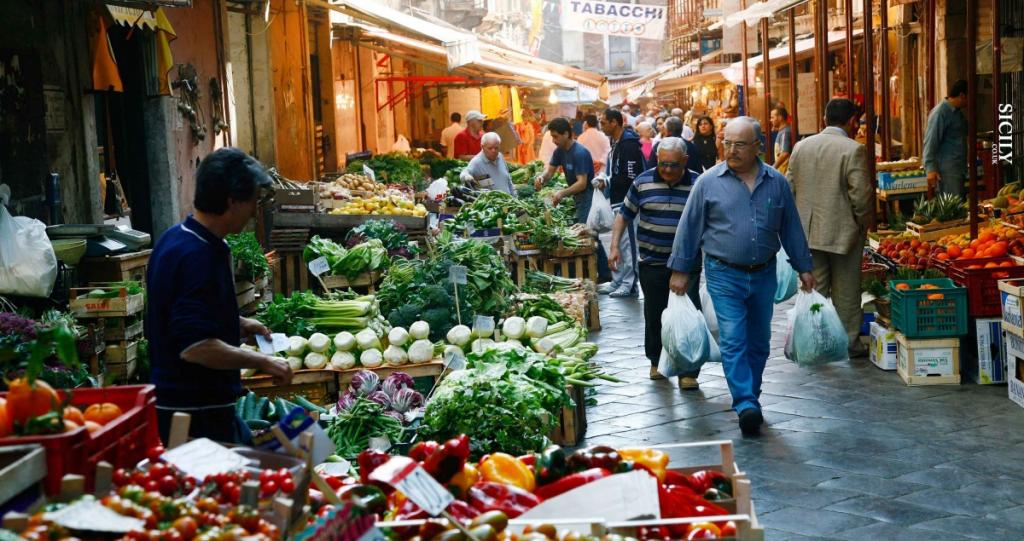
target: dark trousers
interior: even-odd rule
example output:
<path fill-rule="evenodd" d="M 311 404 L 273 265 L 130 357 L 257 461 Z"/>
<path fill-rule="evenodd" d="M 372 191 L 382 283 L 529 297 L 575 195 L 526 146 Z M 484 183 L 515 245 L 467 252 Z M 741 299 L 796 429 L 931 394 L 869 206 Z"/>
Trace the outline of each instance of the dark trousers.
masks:
<path fill-rule="evenodd" d="M 654 265 L 641 262 L 639 266 L 639 280 L 644 296 L 645 338 L 645 353 L 652 366 L 657 367 L 662 347 L 661 333 L 662 327 L 661 318 L 664 311 L 667 307 L 669 295 L 673 294 L 669 288 L 670 279 L 673 271 L 664 265 Z M 687 294 L 699 311 L 701 307 L 699 292 L 700 272 L 690 274 L 691 280 Z M 699 369 L 692 373 L 681 374 L 681 376 L 698 377 Z"/>
<path fill-rule="evenodd" d="M 236 413 L 234 406 L 228 407 L 183 411 L 191 416 L 189 432 L 190 438 L 205 438 L 222 443 L 245 444 L 251 443 L 252 435 L 248 427 Z M 157 409 L 158 428 L 161 440 L 166 444 L 168 440 L 174 410 L 166 409 Z"/>

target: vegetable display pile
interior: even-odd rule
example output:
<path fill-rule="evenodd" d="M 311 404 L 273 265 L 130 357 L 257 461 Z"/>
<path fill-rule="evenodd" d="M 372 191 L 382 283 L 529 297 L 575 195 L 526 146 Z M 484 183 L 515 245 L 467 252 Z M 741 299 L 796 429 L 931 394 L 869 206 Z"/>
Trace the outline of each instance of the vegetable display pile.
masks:
<path fill-rule="evenodd" d="M 231 251 L 232 257 L 236 265 L 235 275 L 245 280 L 254 281 L 269 275 L 269 264 L 261 246 L 253 232 L 243 232 L 236 234 L 230 234 L 225 239 Z"/>
<path fill-rule="evenodd" d="M 412 377 L 403 372 L 394 372 L 382 381 L 375 372 L 364 370 L 354 376 L 347 391 L 340 397 L 335 407 L 336 415 L 329 423 L 327 433 L 336 446 L 336 454 L 347 459 L 353 459 L 362 451 L 369 447 L 369 437 L 386 437 L 391 444 L 401 442 L 409 419 L 414 418 L 423 404 L 423 396 L 414 389 Z"/>
<path fill-rule="evenodd" d="M 377 181 L 385 183 L 397 183 L 407 185 L 418 191 L 423 189 L 423 171 L 418 161 L 401 153 L 388 153 L 374 156 L 368 160 L 355 160 L 347 166 L 347 173 L 362 173 L 364 164 L 374 171 Z"/>
<path fill-rule="evenodd" d="M 253 430 L 269 429 L 272 424 L 284 419 L 297 407 L 309 413 L 323 414 L 328 413 L 326 409 L 313 403 L 301 395 L 293 395 L 290 401 L 281 397 L 271 398 L 257 396 L 250 390 L 247 394 L 237 399 L 236 404 L 236 414 Z"/>
<path fill-rule="evenodd" d="M 345 276 L 351 280 L 363 273 L 381 271 L 385 270 L 390 263 L 388 252 L 381 240 L 375 238 L 353 246 L 347 249 L 331 240 L 313 235 L 303 252 L 303 259 L 307 263 L 319 257 L 325 257 L 330 268 L 331 274 Z"/>
<path fill-rule="evenodd" d="M 296 291 L 289 297 L 277 294 L 272 302 L 261 305 L 256 318 L 273 332 L 279 332 L 292 336 L 309 337 L 318 331 L 324 333 L 334 333 L 342 331 L 358 331 L 369 328 L 377 332 L 379 336 L 383 334 L 385 322 L 379 314 L 376 299 L 373 295 L 344 299 L 342 294 L 333 294 L 322 297 L 308 291 Z"/>
<path fill-rule="evenodd" d="M 410 199 L 408 194 L 390 194 L 382 196 L 364 197 L 355 197 L 338 207 L 332 209 L 329 214 L 348 215 L 390 215 L 423 217 L 427 216 L 427 209 L 421 204 L 416 204 Z"/>
<path fill-rule="evenodd" d="M 31 381 L 41 378 L 51 383 L 59 385 L 70 378 L 75 385 L 79 384 L 87 378 L 84 367 L 78 360 L 78 354 L 75 341 L 76 337 L 74 324 L 68 322 L 74 318 L 55 317 L 46 315 L 38 321 L 10 312 L 0 312 L 0 377 L 0 388 L 3 388 L 4 380 L 24 377 Z"/>
<path fill-rule="evenodd" d="M 498 222 L 501 221 L 502 234 L 507 234 L 527 231 L 533 226 L 533 221 L 527 217 L 531 208 L 518 198 L 504 192 L 494 190 L 483 192 L 472 202 L 462 206 L 455 218 L 447 225 L 458 230 L 469 228 L 476 230 L 498 229 Z"/>
<path fill-rule="evenodd" d="M 418 254 L 418 248 L 413 244 L 409 242 L 405 227 L 389 219 L 374 219 L 369 220 L 350 230 L 346 237 L 345 246 L 350 249 L 357 245 L 372 239 L 376 239 L 380 241 L 391 257 L 400 257 L 408 259 Z"/>

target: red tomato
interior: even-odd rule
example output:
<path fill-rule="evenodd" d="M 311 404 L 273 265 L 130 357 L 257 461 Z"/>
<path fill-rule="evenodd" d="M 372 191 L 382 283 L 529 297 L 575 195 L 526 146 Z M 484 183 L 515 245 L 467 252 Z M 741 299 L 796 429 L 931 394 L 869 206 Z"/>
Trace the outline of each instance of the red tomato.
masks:
<path fill-rule="evenodd" d="M 290 471 L 286 468 L 281 468 L 276 472 L 275 479 L 279 484 L 281 480 L 288 478 L 289 480 L 292 476 Z"/>
<path fill-rule="evenodd" d="M 132 482 L 132 477 L 128 470 L 123 468 L 119 468 L 114 471 L 112 476 L 112 480 L 115 486 L 119 487 L 124 486 Z"/>
<path fill-rule="evenodd" d="M 265 469 L 260 472 L 258 479 L 261 484 L 266 482 L 275 478 L 276 474 L 275 470 Z"/>
<path fill-rule="evenodd" d="M 291 494 L 295 489 L 295 484 L 292 478 L 288 477 L 280 481 L 279 486 L 280 490 L 286 494 Z"/>
<path fill-rule="evenodd" d="M 176 478 L 172 475 L 165 475 L 158 481 L 160 493 L 165 496 L 172 496 L 178 491 L 178 483 Z"/>
<path fill-rule="evenodd" d="M 736 525 L 734 521 L 729 521 L 721 526 L 720 531 L 720 535 L 723 537 L 731 537 L 735 536 L 737 532 Z"/>
<path fill-rule="evenodd" d="M 146 458 L 152 463 L 160 461 L 160 456 L 165 452 L 165 448 L 161 445 L 157 445 L 148 449 L 146 452 Z"/>
<path fill-rule="evenodd" d="M 151 465 L 148 471 L 149 473 L 149 478 L 158 480 L 171 473 L 170 469 L 167 465 L 163 463 L 158 462 Z"/>
<path fill-rule="evenodd" d="M 176 529 L 184 539 L 189 540 L 195 537 L 199 526 L 196 520 L 191 517 L 182 517 L 174 521 L 172 528 Z"/>
<path fill-rule="evenodd" d="M 143 487 L 149 478 L 147 473 L 137 470 L 136 470 L 132 472 L 131 471 L 132 483 Z"/>
<path fill-rule="evenodd" d="M 144 485 L 144 489 L 148 492 L 159 492 L 159 488 L 160 486 L 158 481 L 154 479 L 151 479 L 146 481 Z"/>
<path fill-rule="evenodd" d="M 271 495 L 277 492 L 279 487 L 277 482 L 273 480 L 269 480 L 261 485 L 261 493 L 264 495 Z"/>
<path fill-rule="evenodd" d="M 162 541 L 184 541 L 184 538 L 181 533 L 177 530 L 173 528 L 168 528 L 162 532 L 159 538 Z"/>

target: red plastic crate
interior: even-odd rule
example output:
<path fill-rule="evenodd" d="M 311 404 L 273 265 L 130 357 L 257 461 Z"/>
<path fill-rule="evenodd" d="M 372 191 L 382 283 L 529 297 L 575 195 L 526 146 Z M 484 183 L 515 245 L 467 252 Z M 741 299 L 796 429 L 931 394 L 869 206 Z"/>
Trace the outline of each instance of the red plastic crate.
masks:
<path fill-rule="evenodd" d="M 1001 258 L 961 259 L 949 262 L 949 266 L 944 271 L 948 277 L 958 284 L 967 288 L 968 292 L 968 314 L 973 317 L 999 316 L 1001 312 L 1000 294 L 998 288 L 998 280 L 1024 277 L 1024 268 L 1010 257 Z M 1006 267 L 984 268 L 989 263 L 1003 264 L 1005 262 L 1011 262 L 1013 266 Z M 966 269 L 974 265 L 980 265 L 981 269 Z"/>
<path fill-rule="evenodd" d="M 65 474 L 80 474 L 86 477 L 86 491 L 92 491 L 96 465 L 99 461 L 107 461 L 115 467 L 133 467 L 144 458 L 147 449 L 160 443 L 157 423 L 155 389 L 153 385 L 133 385 L 91 389 L 80 389 L 72 390 L 71 404 L 84 411 L 89 404 L 110 402 L 119 406 L 124 414 L 91 434 L 84 427 L 66 433 L 50 435 L 18 437 L 0 439 L 0 446 L 34 443 L 42 444 L 46 452 L 47 472 L 45 487 L 47 494 L 54 495 L 60 492 L 61 480 Z M 0 393 L 0 397 L 6 397 L 6 393 Z"/>

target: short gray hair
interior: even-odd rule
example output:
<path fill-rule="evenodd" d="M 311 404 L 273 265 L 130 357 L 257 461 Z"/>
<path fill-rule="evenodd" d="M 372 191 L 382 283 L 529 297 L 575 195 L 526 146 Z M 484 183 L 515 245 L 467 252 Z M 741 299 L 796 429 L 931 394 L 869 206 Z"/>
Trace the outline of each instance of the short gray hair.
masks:
<path fill-rule="evenodd" d="M 645 120 L 637 123 L 636 128 L 637 132 L 642 135 L 644 130 L 649 130 L 648 133 L 653 132 L 653 127 L 651 122 Z"/>
<path fill-rule="evenodd" d="M 488 143 L 492 143 L 501 144 L 501 137 L 497 133 L 493 132 L 485 132 L 482 137 L 480 141 L 481 145 Z"/>
<path fill-rule="evenodd" d="M 683 139 L 679 137 L 668 137 L 661 140 L 658 145 L 658 152 L 667 151 L 678 151 L 684 156 L 688 156 L 687 147 Z"/>
<path fill-rule="evenodd" d="M 745 123 L 750 125 L 753 130 L 755 138 L 755 142 L 760 148 L 763 147 L 762 130 L 759 121 L 752 117 L 748 116 L 739 117 L 733 118 L 727 121 L 725 126 L 735 123 Z"/>

